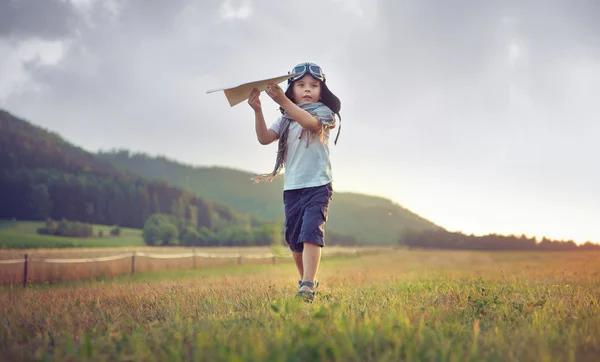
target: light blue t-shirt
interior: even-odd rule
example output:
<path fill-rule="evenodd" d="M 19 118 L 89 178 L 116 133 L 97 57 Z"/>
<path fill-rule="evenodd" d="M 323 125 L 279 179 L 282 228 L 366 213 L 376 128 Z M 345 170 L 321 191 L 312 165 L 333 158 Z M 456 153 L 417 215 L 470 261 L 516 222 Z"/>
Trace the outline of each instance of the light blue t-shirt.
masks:
<path fill-rule="evenodd" d="M 284 190 L 288 190 L 325 185 L 333 181 L 329 147 L 328 147 L 330 131 L 336 127 L 337 119 L 335 115 L 331 121 L 318 120 L 323 124 L 323 140 L 322 142 L 319 135 L 314 135 L 310 132 L 306 130 L 296 121 L 291 121 L 288 132 L 287 145 L 287 151 L 284 172 Z M 270 128 L 280 135 L 281 126 L 283 118 L 279 116 L 279 119 L 272 124 Z"/>

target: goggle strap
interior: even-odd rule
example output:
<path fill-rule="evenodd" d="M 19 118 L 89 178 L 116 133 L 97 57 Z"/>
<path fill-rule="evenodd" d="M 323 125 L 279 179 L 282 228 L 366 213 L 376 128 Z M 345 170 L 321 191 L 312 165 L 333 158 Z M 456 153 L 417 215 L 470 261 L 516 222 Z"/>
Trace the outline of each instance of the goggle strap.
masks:
<path fill-rule="evenodd" d="M 341 128 L 341 115 L 340 117 L 339 113 L 337 113 L 335 114 L 339 116 L 338 117 L 340 121 L 339 128 L 338 126 L 338 131 L 336 137 L 334 141 L 334 145 L 337 145 L 337 142 L 340 134 Z"/>

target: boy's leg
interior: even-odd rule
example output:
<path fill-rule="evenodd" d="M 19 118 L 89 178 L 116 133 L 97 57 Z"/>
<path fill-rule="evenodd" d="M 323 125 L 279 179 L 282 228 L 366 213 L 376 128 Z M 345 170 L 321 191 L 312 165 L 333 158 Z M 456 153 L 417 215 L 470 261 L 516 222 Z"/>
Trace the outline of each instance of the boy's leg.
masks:
<path fill-rule="evenodd" d="M 303 252 L 297 252 L 293 251 L 292 254 L 300 276 L 300 280 L 302 280 L 304 275 Z"/>
<path fill-rule="evenodd" d="M 314 283 L 316 278 L 321 258 L 321 246 L 313 243 L 308 242 L 304 242 L 304 250 L 302 254 L 302 261 L 304 269 L 304 272 L 302 277 L 302 281 Z M 310 287 L 304 286 L 300 289 L 309 291 Z"/>
<path fill-rule="evenodd" d="M 284 192 L 285 231 L 285 239 L 290 248 L 295 263 L 301 279 L 304 271 L 302 258 L 303 250 L 303 244 L 296 242 L 299 240 L 302 223 L 302 214 L 303 206 L 301 202 L 302 190 L 289 190 Z"/>
<path fill-rule="evenodd" d="M 300 235 L 304 247 L 302 257 L 304 274 L 301 281 L 314 283 L 318 272 L 321 258 L 322 247 L 324 247 L 324 228 L 327 220 L 329 204 L 332 198 L 333 192 L 331 184 L 313 188 L 306 196 L 305 203 L 306 207 L 303 213 L 302 229 Z M 310 290 L 309 286 L 304 286 L 299 290 Z"/>

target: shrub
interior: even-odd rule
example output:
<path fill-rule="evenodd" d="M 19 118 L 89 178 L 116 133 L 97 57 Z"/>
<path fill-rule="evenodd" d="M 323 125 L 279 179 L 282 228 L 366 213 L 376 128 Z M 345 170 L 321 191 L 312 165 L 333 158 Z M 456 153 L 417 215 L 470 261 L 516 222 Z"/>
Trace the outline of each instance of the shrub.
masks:
<path fill-rule="evenodd" d="M 46 223 L 46 227 L 37 228 L 37 233 L 40 234 L 60 236 L 67 237 L 89 237 L 93 235 L 93 228 L 91 224 L 87 223 L 83 223 L 75 221 L 70 221 L 63 219 L 57 224 L 54 220 L 48 219 Z"/>
<path fill-rule="evenodd" d="M 180 238 L 182 245 L 189 246 L 196 246 L 200 245 L 200 235 L 193 227 L 189 226 L 188 226 L 184 228 L 180 234 Z"/>
<path fill-rule="evenodd" d="M 112 230 L 111 228 L 110 234 L 111 232 L 111 236 L 119 236 L 121 232 L 121 230 L 119 226 L 115 226 Z"/>
<path fill-rule="evenodd" d="M 156 213 L 153 214 L 146 220 L 143 231 L 143 237 L 146 244 L 151 246 L 160 245 L 179 245 L 179 233 L 176 221 L 174 219 L 171 215 Z"/>

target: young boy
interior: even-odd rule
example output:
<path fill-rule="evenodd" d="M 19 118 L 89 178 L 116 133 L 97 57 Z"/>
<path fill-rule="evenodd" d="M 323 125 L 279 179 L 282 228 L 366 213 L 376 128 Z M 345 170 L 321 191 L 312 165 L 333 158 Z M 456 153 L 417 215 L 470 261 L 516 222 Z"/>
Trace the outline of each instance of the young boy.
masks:
<path fill-rule="evenodd" d="M 333 193 L 332 182 L 333 180 L 328 143 L 330 130 L 336 127 L 336 114 L 339 118 L 340 101 L 329 89 L 325 82 L 325 77 L 320 67 L 312 63 L 304 63 L 296 66 L 292 72 L 298 75 L 288 80 L 288 87 L 285 92 L 276 84 L 270 84 L 265 91 L 279 106 L 283 115 L 268 128 L 266 126 L 259 97 L 260 92 L 256 88 L 251 92 L 248 102 L 255 112 L 255 128 L 258 141 L 263 145 L 267 145 L 279 139 L 277 158 L 274 171 L 270 174 L 258 176 L 255 181 L 272 181 L 285 164 L 284 185 L 285 238 L 291 250 L 301 278 L 300 287 L 296 295 L 312 302 L 315 295 L 314 287 L 321 257 L 321 249 L 324 245 L 324 227 L 328 217 L 328 209 Z"/>

